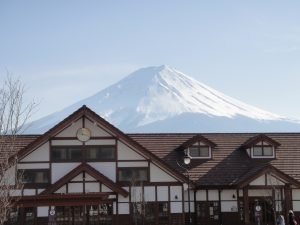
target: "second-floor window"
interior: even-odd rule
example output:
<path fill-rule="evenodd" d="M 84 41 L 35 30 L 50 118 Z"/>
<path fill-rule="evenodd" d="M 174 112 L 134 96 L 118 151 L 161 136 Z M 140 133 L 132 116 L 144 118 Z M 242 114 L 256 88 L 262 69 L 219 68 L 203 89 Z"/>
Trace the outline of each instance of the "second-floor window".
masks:
<path fill-rule="evenodd" d="M 260 157 L 270 158 L 274 157 L 274 150 L 273 146 L 265 142 L 260 142 L 258 143 L 252 147 L 252 156 L 255 157 L 259 158 Z"/>
<path fill-rule="evenodd" d="M 136 168 L 125 167 L 123 168 L 119 168 L 118 171 L 118 181 L 121 182 L 131 182 L 131 183 L 135 182 L 148 181 L 148 168 L 144 167 Z"/>
<path fill-rule="evenodd" d="M 82 153 L 81 146 L 58 146 L 52 148 L 52 160 L 55 162 L 64 162 L 68 161 L 73 162 L 77 162 L 82 160 Z"/>
<path fill-rule="evenodd" d="M 108 146 L 104 145 L 100 146 L 53 146 L 51 149 L 52 161 L 55 162 L 71 162 L 92 161 L 110 161 L 115 160 L 116 156 L 116 146 Z"/>
<path fill-rule="evenodd" d="M 192 158 L 211 158 L 211 147 L 207 145 L 201 144 L 197 144 L 199 145 L 193 145 L 188 148 L 188 155 Z"/>
<path fill-rule="evenodd" d="M 27 184 L 49 184 L 50 182 L 50 174 L 48 169 L 24 169 L 22 170 L 18 170 L 18 172 L 21 178 L 21 182 L 26 185 Z"/>
<path fill-rule="evenodd" d="M 115 146 L 87 146 L 85 153 L 85 157 L 87 161 L 96 161 L 100 160 L 101 161 L 110 160 L 114 160 L 115 158 L 116 149 Z"/>

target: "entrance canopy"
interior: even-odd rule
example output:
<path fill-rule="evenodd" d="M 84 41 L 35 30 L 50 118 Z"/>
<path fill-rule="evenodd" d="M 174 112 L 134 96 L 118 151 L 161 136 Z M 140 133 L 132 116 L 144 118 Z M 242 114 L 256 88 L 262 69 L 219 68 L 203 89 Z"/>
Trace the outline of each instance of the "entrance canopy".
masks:
<path fill-rule="evenodd" d="M 56 182 L 39 194 L 42 195 L 56 194 L 55 192 L 65 185 L 73 179 L 84 172 L 96 180 L 103 184 L 110 189 L 115 193 L 119 194 L 125 197 L 127 197 L 129 193 L 127 193 L 129 192 L 114 182 L 86 163 L 82 163 L 82 164 L 78 166 Z M 86 193 L 81 193 L 84 194 L 88 194 Z"/>
<path fill-rule="evenodd" d="M 258 186 L 278 186 L 293 185 L 300 188 L 300 184 L 297 180 L 290 176 L 284 173 L 273 166 L 271 165 L 267 165 L 267 166 L 260 168 L 254 168 L 249 171 L 237 181 L 237 187 L 242 188 L 249 185 Z"/>

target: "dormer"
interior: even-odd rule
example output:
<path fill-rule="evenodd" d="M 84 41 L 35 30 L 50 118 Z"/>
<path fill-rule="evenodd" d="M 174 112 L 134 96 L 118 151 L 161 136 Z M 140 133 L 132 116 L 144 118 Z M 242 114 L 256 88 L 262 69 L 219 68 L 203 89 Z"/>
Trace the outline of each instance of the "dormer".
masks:
<path fill-rule="evenodd" d="M 190 158 L 193 159 L 211 159 L 212 157 L 212 150 L 216 145 L 212 142 L 206 138 L 200 135 L 196 135 L 187 141 L 177 148 L 177 150 L 182 151 L 184 151 L 184 154 Z"/>
<path fill-rule="evenodd" d="M 241 149 L 246 150 L 247 153 L 250 158 L 257 159 L 271 159 L 276 157 L 276 150 L 279 145 L 281 144 L 271 138 L 263 134 L 260 134 L 247 140 L 241 147 Z"/>

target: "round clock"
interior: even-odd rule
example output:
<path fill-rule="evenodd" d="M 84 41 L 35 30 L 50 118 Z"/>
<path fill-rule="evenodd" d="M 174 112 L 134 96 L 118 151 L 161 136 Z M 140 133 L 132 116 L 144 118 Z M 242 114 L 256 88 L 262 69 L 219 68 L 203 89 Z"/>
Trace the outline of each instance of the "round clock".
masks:
<path fill-rule="evenodd" d="M 76 135 L 78 139 L 79 140 L 83 142 L 88 141 L 90 139 L 91 135 L 91 131 L 89 129 L 85 128 L 79 128 L 77 131 Z"/>
<path fill-rule="evenodd" d="M 258 204 L 255 208 L 257 212 L 261 211 L 261 206 L 259 205 Z"/>

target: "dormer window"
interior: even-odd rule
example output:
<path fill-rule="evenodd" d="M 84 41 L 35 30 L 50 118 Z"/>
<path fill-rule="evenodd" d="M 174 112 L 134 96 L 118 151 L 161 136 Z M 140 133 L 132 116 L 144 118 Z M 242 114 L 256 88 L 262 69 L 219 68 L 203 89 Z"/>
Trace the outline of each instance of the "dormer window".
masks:
<path fill-rule="evenodd" d="M 247 154 L 249 155 L 249 157 L 257 159 L 262 158 L 275 158 L 275 153 L 276 149 L 281 145 L 277 141 L 263 134 L 262 134 L 255 136 L 246 141 L 241 147 L 241 149 L 246 150 Z"/>
<path fill-rule="evenodd" d="M 274 158 L 274 147 L 268 143 L 266 142 L 260 142 L 258 143 L 252 147 L 252 151 L 251 154 L 253 158 Z"/>
<path fill-rule="evenodd" d="M 200 144 L 194 145 L 189 147 L 188 150 L 187 154 L 192 158 L 211 158 L 211 148 L 209 146 L 202 143 L 198 143 Z"/>
<path fill-rule="evenodd" d="M 175 150 L 184 152 L 184 156 L 189 158 L 192 159 L 211 159 L 212 157 L 212 148 L 213 150 L 216 146 L 214 143 L 201 135 L 196 135 L 191 138 L 178 147 L 178 148 Z"/>

